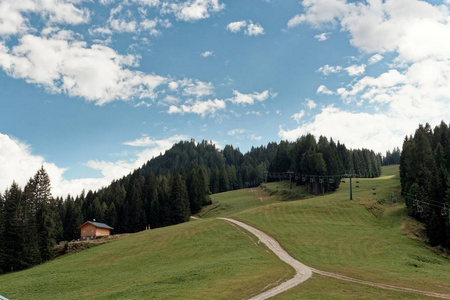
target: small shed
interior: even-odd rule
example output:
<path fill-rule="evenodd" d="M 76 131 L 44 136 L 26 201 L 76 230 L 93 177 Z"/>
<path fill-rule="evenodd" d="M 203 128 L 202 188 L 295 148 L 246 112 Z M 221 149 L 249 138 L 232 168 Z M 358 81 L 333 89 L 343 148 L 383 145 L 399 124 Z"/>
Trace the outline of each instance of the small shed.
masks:
<path fill-rule="evenodd" d="M 80 230 L 80 235 L 82 240 L 93 239 L 94 239 L 101 236 L 107 236 L 111 235 L 111 230 L 113 230 L 113 228 L 103 223 L 92 221 L 87 221 L 78 227 Z"/>

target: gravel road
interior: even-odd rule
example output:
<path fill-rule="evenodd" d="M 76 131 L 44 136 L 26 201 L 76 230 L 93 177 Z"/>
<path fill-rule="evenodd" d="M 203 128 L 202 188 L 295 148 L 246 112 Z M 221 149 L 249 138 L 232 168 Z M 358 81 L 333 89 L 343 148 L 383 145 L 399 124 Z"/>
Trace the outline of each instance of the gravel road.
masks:
<path fill-rule="evenodd" d="M 218 218 L 233 223 L 243 228 L 253 234 L 282 260 L 293 267 L 297 274 L 291 279 L 271 289 L 249 299 L 252 300 L 262 300 L 270 298 L 294 287 L 310 278 L 313 272 L 325 276 L 341 280 L 379 288 L 417 294 L 444 299 L 450 299 L 450 294 L 443 294 L 439 293 L 389 285 L 352 278 L 342 274 L 323 271 L 311 268 L 303 264 L 288 254 L 274 238 L 263 232 L 251 226 L 236 220 L 228 218 Z"/>

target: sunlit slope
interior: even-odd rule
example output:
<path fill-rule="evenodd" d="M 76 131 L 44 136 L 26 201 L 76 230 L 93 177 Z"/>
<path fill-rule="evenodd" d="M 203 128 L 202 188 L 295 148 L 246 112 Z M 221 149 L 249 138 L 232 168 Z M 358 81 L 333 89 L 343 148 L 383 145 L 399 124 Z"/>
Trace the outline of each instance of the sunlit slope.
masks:
<path fill-rule="evenodd" d="M 259 292 L 272 282 L 292 276 L 293 271 L 257 242 L 255 238 L 221 220 L 212 219 L 196 221 L 169 227 L 148 231 L 58 259 L 25 271 L 0 276 L 0 294 L 12 299 L 169 299 L 240 299 Z"/>
<path fill-rule="evenodd" d="M 318 269 L 340 273 L 360 279 L 444 293 L 450 293 L 450 261 L 437 255 L 422 245 L 402 235 L 401 230 L 402 220 L 406 219 L 404 204 L 392 205 L 390 196 L 392 191 L 399 198 L 398 166 L 393 166 L 385 169 L 387 175 L 380 178 L 352 180 L 353 186 L 353 201 L 349 200 L 349 180 L 347 179 L 336 193 L 311 198 L 299 201 L 277 203 L 245 211 L 234 215 L 235 218 L 258 228 L 275 237 L 290 254 L 307 265 Z M 304 287 L 299 287 L 278 299 L 301 297 L 310 298 L 314 294 L 326 298 L 331 295 L 339 295 L 344 298 L 353 299 L 352 292 L 340 295 L 338 287 L 335 292 L 325 287 L 335 283 L 341 285 L 334 280 L 315 275 L 316 280 L 307 281 Z M 412 295 L 389 292 L 380 292 L 380 296 L 386 293 L 395 298 L 409 297 Z M 320 286 L 322 281 L 324 290 L 320 292 L 315 289 Z M 360 287 L 369 292 L 378 289 Z M 348 289 L 357 285 L 346 283 Z M 316 288 L 308 289 L 313 284 Z"/>

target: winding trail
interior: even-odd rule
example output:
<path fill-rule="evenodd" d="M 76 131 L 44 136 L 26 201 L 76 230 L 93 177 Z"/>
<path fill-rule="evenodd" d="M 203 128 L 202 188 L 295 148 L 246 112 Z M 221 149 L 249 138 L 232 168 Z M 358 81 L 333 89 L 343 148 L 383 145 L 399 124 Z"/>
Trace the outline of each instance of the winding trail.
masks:
<path fill-rule="evenodd" d="M 257 229 L 242 222 L 233 219 L 225 218 L 219 218 L 235 224 L 245 229 L 254 235 L 272 251 L 283 261 L 292 266 L 296 270 L 296 275 L 291 279 L 263 293 L 251 298 L 250 300 L 260 300 L 267 299 L 283 292 L 294 287 L 310 278 L 312 275 L 312 270 L 294 258 L 289 255 L 281 246 L 276 240 L 267 234 Z"/>
<path fill-rule="evenodd" d="M 352 278 L 341 274 L 323 271 L 308 267 L 297 260 L 288 254 L 275 239 L 262 231 L 244 223 L 230 218 L 218 218 L 237 225 L 243 228 L 253 234 L 282 260 L 293 267 L 297 274 L 291 279 L 271 289 L 249 299 L 250 300 L 264 300 L 279 294 L 292 288 L 305 281 L 311 277 L 313 272 L 325 276 L 337 279 L 374 287 L 391 290 L 419 294 L 444 299 L 450 299 L 450 294 L 443 294 L 439 293 L 389 285 Z"/>

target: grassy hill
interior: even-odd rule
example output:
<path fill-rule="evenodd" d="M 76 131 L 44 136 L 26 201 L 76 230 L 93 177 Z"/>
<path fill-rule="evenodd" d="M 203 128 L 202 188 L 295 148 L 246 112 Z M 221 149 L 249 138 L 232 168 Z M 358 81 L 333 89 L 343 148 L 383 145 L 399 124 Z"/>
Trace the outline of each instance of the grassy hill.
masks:
<path fill-rule="evenodd" d="M 139 233 L 126 238 L 63 257 L 28 270 L 0 276 L 0 294 L 15 299 L 243 299 L 269 288 L 271 283 L 291 277 L 294 271 L 282 263 L 252 236 L 243 230 L 215 218 L 221 216 L 228 216 L 248 223 L 274 236 L 291 255 L 307 265 L 322 270 L 336 272 L 361 279 L 450 294 L 450 261 L 429 250 L 426 246 L 403 235 L 401 229 L 412 222 L 405 214 L 404 204 L 393 205 L 390 200 L 391 191 L 399 198 L 398 165 L 383 168 L 383 177 L 374 179 L 359 179 L 358 188 L 354 188 L 353 201 L 349 201 L 349 182 L 342 183 L 338 192 L 321 196 L 305 196 L 299 186 L 294 192 L 303 195 L 301 200 L 291 201 L 278 201 L 279 195 L 289 193 L 288 184 L 279 182 L 266 184 L 266 191 L 260 188 L 249 189 L 213 195 L 213 204 L 198 213 L 202 220 Z M 314 274 L 312 278 L 301 285 L 273 299 L 408 299 L 428 299 L 427 297 L 379 289 L 341 281 Z"/>

